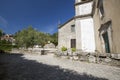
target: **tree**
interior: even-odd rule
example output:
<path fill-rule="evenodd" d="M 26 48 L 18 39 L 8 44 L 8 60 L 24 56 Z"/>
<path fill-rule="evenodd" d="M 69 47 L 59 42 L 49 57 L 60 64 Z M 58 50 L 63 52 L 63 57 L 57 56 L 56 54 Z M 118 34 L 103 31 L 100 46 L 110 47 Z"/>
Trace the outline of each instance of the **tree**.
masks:
<path fill-rule="evenodd" d="M 50 34 L 46 33 L 40 32 L 36 30 L 31 26 L 29 26 L 29 27 L 20 31 L 15 33 L 15 36 L 14 36 L 16 40 L 16 44 L 20 47 L 24 47 L 28 48 L 29 47 L 33 47 L 35 45 L 39 45 L 44 46 L 48 41 L 52 41 L 52 38 Z"/>
<path fill-rule="evenodd" d="M 52 41 L 51 42 L 55 44 L 56 47 L 58 44 L 58 32 L 57 32 L 53 34 L 52 37 Z"/>
<path fill-rule="evenodd" d="M 0 37 L 1 37 L 3 33 L 1 29 L 0 30 Z"/>
<path fill-rule="evenodd" d="M 47 41 L 50 41 L 56 45 L 58 44 L 58 38 L 57 40 L 58 36 L 58 33 L 55 33 L 52 35 L 48 33 L 38 32 L 40 31 L 35 30 L 32 26 L 28 26 L 28 27 L 22 30 L 15 33 L 14 37 L 16 41 L 17 46 L 20 47 L 24 47 L 28 48 L 29 47 L 33 47 L 35 45 L 41 45 L 42 47 L 47 43 L 49 42 Z"/>

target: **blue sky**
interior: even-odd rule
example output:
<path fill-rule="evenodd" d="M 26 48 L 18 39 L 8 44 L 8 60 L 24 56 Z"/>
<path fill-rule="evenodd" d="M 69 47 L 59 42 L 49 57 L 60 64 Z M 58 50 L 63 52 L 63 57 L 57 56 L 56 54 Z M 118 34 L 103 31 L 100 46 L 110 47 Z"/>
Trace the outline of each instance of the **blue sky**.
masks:
<path fill-rule="evenodd" d="M 52 34 L 53 33 L 57 31 L 57 28 L 58 22 L 62 23 L 66 22 L 66 21 L 74 16 L 74 0 L 0 0 L 0 29 L 1 29 L 5 32 L 9 34 L 13 34 L 19 30 L 21 30 L 31 25 L 36 29 L 39 31 L 50 33 Z"/>

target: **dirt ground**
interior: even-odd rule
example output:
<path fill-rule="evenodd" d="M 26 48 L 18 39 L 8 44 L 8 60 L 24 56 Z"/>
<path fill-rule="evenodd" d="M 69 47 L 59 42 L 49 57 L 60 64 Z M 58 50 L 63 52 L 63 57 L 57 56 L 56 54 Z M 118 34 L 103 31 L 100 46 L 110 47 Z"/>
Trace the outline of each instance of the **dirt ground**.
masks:
<path fill-rule="evenodd" d="M 42 55 L 44 56 L 39 55 L 21 54 L 0 54 L 0 80 L 120 80 L 120 68 L 111 66 L 104 65 L 98 64 L 88 63 L 75 61 L 64 59 L 54 57 L 54 55 Z"/>

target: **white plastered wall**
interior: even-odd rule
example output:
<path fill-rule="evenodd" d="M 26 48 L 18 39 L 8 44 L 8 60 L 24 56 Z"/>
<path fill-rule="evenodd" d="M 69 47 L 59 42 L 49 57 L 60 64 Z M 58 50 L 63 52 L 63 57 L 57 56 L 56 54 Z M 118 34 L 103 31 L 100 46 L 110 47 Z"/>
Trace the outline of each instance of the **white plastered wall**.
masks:
<path fill-rule="evenodd" d="M 90 3 L 86 3 L 81 5 L 77 5 L 76 8 L 76 16 L 83 15 L 91 14 L 92 10 L 92 6 L 93 2 L 88 2 Z"/>
<path fill-rule="evenodd" d="M 90 52 L 94 52 L 95 50 L 95 42 L 94 29 L 93 19 L 91 18 L 87 18 L 89 19 L 84 19 L 80 21 L 81 23 L 81 39 L 82 45 L 81 43 L 82 47 L 82 50 L 85 51 Z"/>
<path fill-rule="evenodd" d="M 77 19 L 75 23 L 76 23 L 76 28 L 77 32 L 76 36 L 77 42 L 77 49 L 80 49 L 85 52 L 95 52 L 95 43 L 94 28 L 93 19 L 91 18 L 87 18 L 83 19 Z"/>

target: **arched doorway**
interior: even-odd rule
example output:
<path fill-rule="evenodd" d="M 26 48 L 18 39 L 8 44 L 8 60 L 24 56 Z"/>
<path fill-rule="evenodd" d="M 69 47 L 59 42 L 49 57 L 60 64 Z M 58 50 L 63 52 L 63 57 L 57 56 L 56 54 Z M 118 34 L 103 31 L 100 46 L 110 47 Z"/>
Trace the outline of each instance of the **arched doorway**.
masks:
<path fill-rule="evenodd" d="M 106 53 L 110 53 L 110 47 L 108 35 L 108 34 L 107 30 L 106 32 L 102 34 L 103 39 L 104 41 L 104 45 Z"/>

